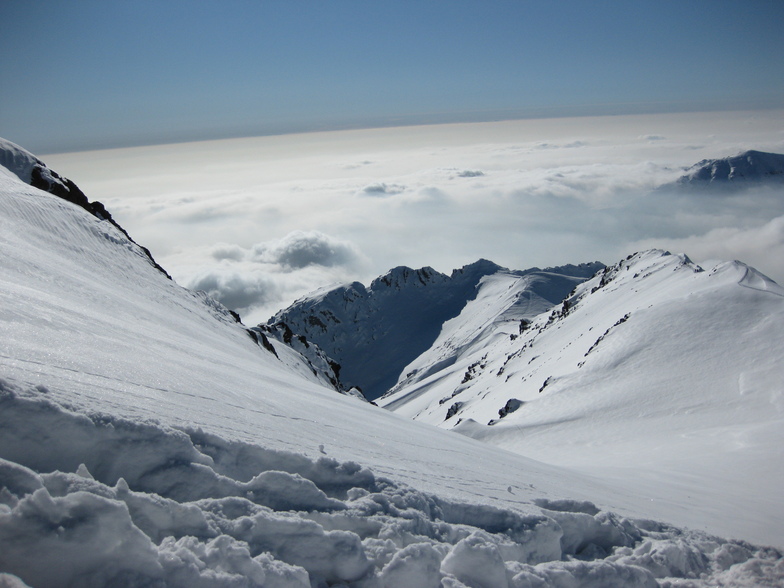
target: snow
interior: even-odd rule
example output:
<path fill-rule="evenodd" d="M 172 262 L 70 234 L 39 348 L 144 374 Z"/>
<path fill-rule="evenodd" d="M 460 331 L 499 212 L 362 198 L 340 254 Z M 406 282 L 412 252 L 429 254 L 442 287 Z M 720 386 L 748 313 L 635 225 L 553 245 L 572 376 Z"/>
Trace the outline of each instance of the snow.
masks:
<path fill-rule="evenodd" d="M 780 552 L 614 515 L 584 501 L 541 501 L 536 513 L 444 499 L 377 476 L 361 466 L 324 457 L 314 461 L 299 455 L 236 443 L 228 446 L 198 430 L 185 431 L 98 415 L 87 416 L 58 407 L 32 390 L 25 391 L 5 382 L 1 391 L 3 423 L 0 450 L 38 470 L 4 459 L 0 460 L 0 544 L 0 568 L 35 586 L 195 586 L 304 586 L 315 585 L 397 586 L 462 585 L 471 586 L 526 586 L 557 578 L 566 585 L 655 586 L 654 578 L 709 578 L 757 560 L 761 568 L 741 577 L 781 578 Z M 54 445 L 36 425 L 57 433 Z M 266 469 L 243 482 L 251 473 L 273 465 L 290 471 Z M 77 458 L 85 458 L 70 474 L 66 469 Z M 37 411 L 49 417 L 42 420 L 33 416 Z"/>
<path fill-rule="evenodd" d="M 604 265 L 597 263 L 542 270 L 535 268 L 523 271 L 509 271 L 484 259 L 454 271 L 450 277 L 427 267 L 415 270 L 407 267 L 397 267 L 376 279 L 367 287 L 358 282 L 317 291 L 276 314 L 262 328 L 290 330 L 315 343 L 341 365 L 341 379 L 346 386 L 358 386 L 370 401 L 376 399 L 396 383 L 404 367 L 435 344 L 445 322 L 457 316 L 469 301 L 477 295 L 477 287 L 483 280 L 504 280 L 499 288 L 505 289 L 511 279 L 508 296 L 515 298 L 514 308 L 508 309 L 505 318 L 525 316 L 532 317 L 556 304 L 578 283 Z M 475 318 L 474 328 L 482 329 L 488 317 L 480 313 Z"/>
<path fill-rule="evenodd" d="M 784 155 L 750 150 L 735 156 L 721 159 L 709 159 L 703 160 L 688 169 L 686 174 L 682 176 L 673 184 L 664 185 L 662 189 L 684 188 L 699 189 L 709 187 L 713 190 L 719 190 L 736 189 L 750 183 L 770 183 L 774 185 L 784 179 Z"/>
<path fill-rule="evenodd" d="M 0 586 L 259 586 L 278 587 L 339 586 L 624 586 L 745 584 L 774 585 L 784 577 L 781 551 L 649 520 L 645 501 L 592 476 L 528 459 L 455 433 L 418 423 L 335 392 L 298 352 L 273 339 L 274 354 L 258 342 L 220 305 L 176 285 L 155 269 L 141 249 L 113 226 L 80 208 L 3 174 L 0 178 Z M 747 380 L 750 392 L 759 382 L 753 372 Z M 743 288 L 761 297 L 772 294 Z"/>
<path fill-rule="evenodd" d="M 43 165 L 41 161 L 33 155 L 21 147 L 5 139 L 0 138 L 0 172 L 5 175 L 12 174 L 26 184 L 30 183 L 34 167 Z"/>
<path fill-rule="evenodd" d="M 403 380 L 378 403 L 403 415 L 465 434 L 530 457 L 596 476 L 651 502 L 647 512 L 716 532 L 781 545 L 784 540 L 780 488 L 784 486 L 781 445 L 784 441 L 784 362 L 780 361 L 784 342 L 784 288 L 740 262 L 720 262 L 702 269 L 683 256 L 650 250 L 630 257 L 581 285 L 564 305 L 538 317 L 521 334 L 516 323 L 488 322 L 490 332 L 474 338 L 476 314 L 501 315 L 509 303 L 490 282 L 457 318 L 445 324 L 438 344 L 411 364 L 418 372 Z M 509 403 L 520 404 L 517 411 L 505 410 Z"/>

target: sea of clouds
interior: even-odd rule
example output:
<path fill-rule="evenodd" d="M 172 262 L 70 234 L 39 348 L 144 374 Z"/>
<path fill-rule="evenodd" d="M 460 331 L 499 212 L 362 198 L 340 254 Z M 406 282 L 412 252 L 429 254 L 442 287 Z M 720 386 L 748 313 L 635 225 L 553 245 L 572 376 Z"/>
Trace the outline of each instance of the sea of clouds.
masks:
<path fill-rule="evenodd" d="M 731 156 L 747 149 L 784 153 L 784 111 L 671 114 L 511 121 L 312 133 L 42 156 L 46 164 L 75 181 L 91 199 L 101 200 L 137 241 L 149 247 L 156 258 L 182 285 L 208 292 L 242 315 L 247 324 L 257 323 L 318 286 L 347 281 L 367 281 L 397 265 L 429 266 L 445 273 L 482 257 L 519 269 L 599 260 L 609 264 L 639 249 L 657 247 L 689 254 L 694 260 L 741 259 L 784 284 L 784 190 L 771 188 L 719 194 L 656 190 L 702 159 Z"/>

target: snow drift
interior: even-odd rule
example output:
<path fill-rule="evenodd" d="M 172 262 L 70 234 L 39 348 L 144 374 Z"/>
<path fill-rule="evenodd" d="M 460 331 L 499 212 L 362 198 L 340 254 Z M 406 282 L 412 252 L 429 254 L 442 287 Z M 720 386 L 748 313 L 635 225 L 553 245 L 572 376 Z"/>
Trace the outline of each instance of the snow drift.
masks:
<path fill-rule="evenodd" d="M 440 498 L 377 476 L 355 463 L 341 463 L 326 457 L 313 461 L 296 454 L 225 440 L 200 430 L 178 430 L 110 417 L 73 413 L 40 397 L 40 390 L 24 390 L 5 382 L 0 387 L 0 450 L 11 459 L 0 459 L 0 568 L 32 586 L 261 586 L 298 587 L 339 585 L 362 586 L 435 586 L 518 587 L 560 585 L 645 588 L 659 586 L 660 579 L 689 579 L 688 585 L 772 585 L 784 575 L 784 561 L 777 550 L 681 530 L 652 521 L 629 519 L 599 509 L 591 502 L 539 499 L 540 513 L 533 514 Z"/>

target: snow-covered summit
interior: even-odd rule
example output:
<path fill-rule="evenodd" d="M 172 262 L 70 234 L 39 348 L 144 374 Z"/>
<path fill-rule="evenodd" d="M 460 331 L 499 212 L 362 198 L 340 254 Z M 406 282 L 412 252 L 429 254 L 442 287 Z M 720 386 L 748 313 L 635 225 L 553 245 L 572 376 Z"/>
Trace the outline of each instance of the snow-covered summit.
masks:
<path fill-rule="evenodd" d="M 784 288 L 741 262 L 723 262 L 700 268 L 685 256 L 653 249 L 632 255 L 583 283 L 562 304 L 530 321 L 493 319 L 491 314 L 475 320 L 489 304 L 481 294 L 443 328 L 438 344 L 411 363 L 408 375 L 378 404 L 406 416 L 460 432 L 536 459 L 569 466 L 630 485 L 631 491 L 652 496 L 678 496 L 691 505 L 688 515 L 696 521 L 718 516 L 717 525 L 737 525 L 761 536 L 774 536 L 783 524 L 778 491 L 784 484 L 780 448 L 784 442 L 784 357 Z M 485 282 L 486 297 L 499 301 L 509 286 L 503 282 Z"/>
<path fill-rule="evenodd" d="M 397 382 L 405 366 L 433 345 L 438 337 L 444 323 L 458 315 L 468 302 L 476 297 L 478 284 L 488 275 L 503 274 L 526 279 L 525 284 L 539 284 L 535 290 L 519 296 L 535 296 L 540 303 L 535 309 L 538 313 L 559 302 L 578 282 L 587 278 L 604 265 L 597 262 L 544 270 L 537 268 L 521 271 L 510 271 L 488 260 L 480 260 L 453 271 L 450 277 L 429 267 L 416 269 L 400 266 L 373 280 L 368 288 L 358 282 L 319 291 L 294 303 L 268 321 L 269 326 L 284 324 L 292 331 L 319 345 L 327 355 L 341 365 L 341 379 L 347 385 L 360 387 L 369 399 L 377 398 Z"/>
<path fill-rule="evenodd" d="M 663 188 L 698 189 L 708 188 L 725 190 L 739 189 L 755 185 L 772 182 L 779 183 L 784 182 L 784 154 L 771 153 L 752 150 L 748 150 L 735 156 L 717 159 L 704 159 L 688 169 L 675 183 Z"/>
<path fill-rule="evenodd" d="M 378 292 L 386 288 L 396 290 L 401 290 L 407 287 L 421 288 L 427 286 L 446 282 L 449 278 L 430 267 L 425 267 L 415 270 L 405 266 L 399 266 L 390 270 L 385 274 L 373 280 L 370 286 L 370 290 Z"/>

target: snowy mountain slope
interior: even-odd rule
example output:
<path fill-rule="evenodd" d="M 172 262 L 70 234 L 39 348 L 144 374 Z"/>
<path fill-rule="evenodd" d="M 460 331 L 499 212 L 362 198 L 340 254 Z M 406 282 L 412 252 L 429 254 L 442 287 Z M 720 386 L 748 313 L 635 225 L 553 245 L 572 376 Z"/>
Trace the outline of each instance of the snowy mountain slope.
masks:
<path fill-rule="evenodd" d="M 43 162 L 32 154 L 15 144 L 0 137 L 0 170 L 5 174 L 11 174 L 25 183 L 66 200 L 79 206 L 100 220 L 104 220 L 111 224 L 118 230 L 144 254 L 152 265 L 167 277 L 171 279 L 168 273 L 156 262 L 148 249 L 137 244 L 130 236 L 113 218 L 102 203 L 97 201 L 90 202 L 87 197 L 75 183 L 52 170 Z"/>
<path fill-rule="evenodd" d="M 519 330 L 521 324 L 526 324 L 538 315 L 550 309 L 586 278 L 541 271 L 529 273 L 502 271 L 481 278 L 476 288 L 476 297 L 469 301 L 458 316 L 445 322 L 437 339 L 432 346 L 404 369 L 399 379 L 408 386 L 454 364 L 465 354 L 472 355 L 473 350 L 482 347 L 501 330 L 505 338 L 507 329 Z M 596 264 L 591 269 L 601 269 L 604 265 Z"/>
<path fill-rule="evenodd" d="M 319 346 L 300 335 L 295 335 L 283 322 L 272 326 L 262 324 L 248 330 L 252 333 L 256 333 L 260 337 L 267 338 L 271 337 L 281 342 L 295 350 L 307 360 L 315 374 L 323 375 L 327 380 L 337 391 L 351 395 L 366 401 L 364 395 L 356 388 L 345 390 L 340 381 L 340 365 L 329 357 Z"/>
<path fill-rule="evenodd" d="M 356 283 L 322 290 L 296 302 L 270 319 L 267 326 L 281 325 L 315 343 L 341 365 L 341 379 L 347 385 L 360 387 L 368 399 L 377 398 L 396 383 L 404 367 L 435 343 L 444 322 L 458 315 L 468 301 L 475 297 L 477 286 L 483 277 L 501 272 L 521 279 L 525 276 L 540 276 L 523 283 L 537 286 L 528 293 L 520 291 L 518 309 L 528 308 L 531 316 L 559 302 L 577 282 L 587 278 L 603 266 L 598 263 L 569 266 L 542 271 L 537 268 L 518 272 L 511 272 L 487 260 L 481 260 L 454 271 L 449 277 L 428 267 L 415 270 L 405 267 L 397 267 L 372 282 L 369 287 Z"/>
<path fill-rule="evenodd" d="M 220 306 L 167 280 L 121 232 L 78 207 L 20 182 L 0 170 L 0 559 L 0 581 L 33 586 L 500 586 L 521 587 L 551 585 L 641 587 L 676 584 L 679 577 L 690 585 L 774 585 L 784 577 L 782 552 L 635 518 L 646 514 L 646 502 L 589 477 L 529 460 L 462 436 L 419 424 L 333 392 L 294 351 L 273 340 L 274 354 L 261 346 Z"/>
<path fill-rule="evenodd" d="M 491 333 L 461 352 L 454 363 L 444 365 L 435 349 L 416 360 L 426 378 L 413 373 L 378 403 L 400 414 L 444 428 L 454 428 L 470 436 L 531 457 L 601 476 L 650 499 L 654 510 L 678 509 L 692 524 L 709 519 L 721 529 L 742 528 L 746 535 L 781 543 L 783 518 L 780 488 L 784 487 L 784 357 L 784 289 L 740 262 L 719 263 L 704 270 L 682 256 L 652 250 L 631 256 L 581 285 L 560 307 L 537 318 L 521 332 L 519 322 L 496 322 Z M 441 339 L 451 338 L 450 325 L 459 337 L 461 317 L 446 325 Z M 463 314 L 471 321 L 482 301 L 468 304 Z"/>
<path fill-rule="evenodd" d="M 771 153 L 749 150 L 735 156 L 717 159 L 702 160 L 690 168 L 675 182 L 662 187 L 662 189 L 687 189 L 736 190 L 765 183 L 774 183 L 779 184 L 784 182 L 784 154 Z"/>

